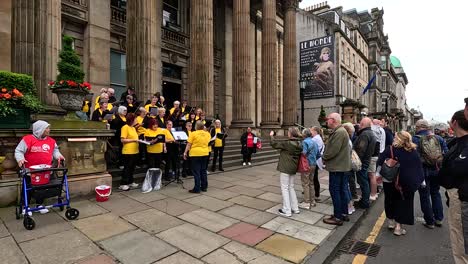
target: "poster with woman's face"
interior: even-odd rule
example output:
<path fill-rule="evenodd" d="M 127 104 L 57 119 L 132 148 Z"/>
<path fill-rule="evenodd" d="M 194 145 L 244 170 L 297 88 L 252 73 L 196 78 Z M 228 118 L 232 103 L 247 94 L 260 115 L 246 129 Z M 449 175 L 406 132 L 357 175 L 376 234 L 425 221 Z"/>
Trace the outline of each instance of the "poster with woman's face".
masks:
<path fill-rule="evenodd" d="M 334 96 L 334 80 L 335 76 L 334 57 L 334 40 L 332 35 L 301 42 L 300 45 L 300 80 L 305 83 L 304 99 L 311 99 L 329 97 Z"/>

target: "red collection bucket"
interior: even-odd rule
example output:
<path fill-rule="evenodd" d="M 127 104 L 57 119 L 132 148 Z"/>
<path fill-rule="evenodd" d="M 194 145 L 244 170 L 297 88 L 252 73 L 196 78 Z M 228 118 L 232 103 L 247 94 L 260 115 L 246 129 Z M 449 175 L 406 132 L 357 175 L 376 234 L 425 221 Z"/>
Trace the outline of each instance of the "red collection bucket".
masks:
<path fill-rule="evenodd" d="M 109 197 L 110 196 L 112 191 L 110 186 L 105 185 L 102 185 L 95 187 L 96 197 L 96 201 L 99 202 L 103 202 L 108 201 Z"/>
<path fill-rule="evenodd" d="M 50 182 L 50 178 L 51 172 L 49 171 L 43 171 L 45 172 L 31 173 L 31 184 L 34 185 L 42 185 L 47 184 Z M 42 164 L 40 165 L 34 165 L 30 167 L 31 170 L 35 170 L 51 168 L 51 166 L 50 165 Z"/>

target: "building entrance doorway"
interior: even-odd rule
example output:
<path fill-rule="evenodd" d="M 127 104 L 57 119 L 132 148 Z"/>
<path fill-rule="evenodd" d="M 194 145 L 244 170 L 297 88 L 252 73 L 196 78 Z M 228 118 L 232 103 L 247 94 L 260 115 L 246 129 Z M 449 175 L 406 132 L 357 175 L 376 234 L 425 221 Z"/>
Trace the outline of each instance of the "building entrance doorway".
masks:
<path fill-rule="evenodd" d="M 180 101 L 181 99 L 181 84 L 171 82 L 167 81 L 163 81 L 162 92 L 163 95 L 165 99 L 165 103 L 168 108 L 169 109 L 173 107 L 173 102 L 177 100 Z"/>

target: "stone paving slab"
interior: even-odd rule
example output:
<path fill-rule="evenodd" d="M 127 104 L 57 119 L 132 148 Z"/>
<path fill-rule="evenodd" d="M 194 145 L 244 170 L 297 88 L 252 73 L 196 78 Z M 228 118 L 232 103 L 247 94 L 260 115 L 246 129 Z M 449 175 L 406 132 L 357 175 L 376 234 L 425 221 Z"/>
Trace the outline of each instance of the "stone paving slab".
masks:
<path fill-rule="evenodd" d="M 245 245 L 235 241 L 232 241 L 223 247 L 224 249 L 234 255 L 240 260 L 244 262 L 248 262 L 256 259 L 266 254 L 261 251 L 256 249 Z"/>
<path fill-rule="evenodd" d="M 3 223 L 0 220 L 0 238 L 2 238 L 10 235 L 10 234 Z"/>
<path fill-rule="evenodd" d="M 122 217 L 131 223 L 136 226 L 149 233 L 153 234 L 184 224 L 184 222 L 174 217 L 155 209 L 150 209 L 138 212 L 124 216 Z"/>
<path fill-rule="evenodd" d="M 192 193 L 190 193 L 187 191 L 193 188 L 193 184 L 189 184 L 184 182 L 184 186 L 188 185 L 185 187 L 186 189 L 181 188 L 180 185 L 174 186 L 167 186 L 158 191 L 155 192 L 161 194 L 162 194 L 173 198 L 182 200 L 198 196 L 200 196 L 200 194 Z"/>
<path fill-rule="evenodd" d="M 135 227 L 127 222 L 121 219 L 117 216 L 111 213 L 110 213 L 82 219 L 74 222 L 72 224 L 87 236 L 94 241 L 98 241 L 135 229 Z"/>
<path fill-rule="evenodd" d="M 269 201 L 276 203 L 282 203 L 282 196 L 283 195 L 274 193 L 268 192 L 267 192 L 263 194 L 256 197 L 258 198 Z"/>
<path fill-rule="evenodd" d="M 277 216 L 273 214 L 266 212 L 261 211 L 236 204 L 232 206 L 224 209 L 218 212 L 220 213 L 233 218 L 252 224 L 260 226 L 268 222 Z"/>
<path fill-rule="evenodd" d="M 238 193 L 232 192 L 224 189 L 212 188 L 210 188 L 208 192 L 204 193 L 204 195 L 205 195 L 222 200 L 227 200 L 229 199 L 241 195 Z"/>
<path fill-rule="evenodd" d="M 42 237 L 61 232 L 72 229 L 73 227 L 70 223 L 66 221 L 53 211 L 43 215 L 39 213 L 34 213 L 33 216 L 36 225 L 33 230 L 26 230 L 23 225 L 23 218 L 18 220 L 14 219 L 5 223 L 5 224 L 9 231 L 13 236 L 18 243 Z"/>
<path fill-rule="evenodd" d="M 29 260 L 31 264 L 41 263 L 54 264 L 58 264 L 73 263 L 86 257 L 100 253 L 101 251 L 96 245 L 77 230 L 69 230 L 67 231 L 51 235 L 41 238 L 25 242 L 19 245 Z"/>
<path fill-rule="evenodd" d="M 262 188 L 262 190 L 269 192 L 274 193 L 281 195 L 282 193 L 280 188 L 278 184 L 278 186 L 270 185 L 269 185 L 267 186 Z"/>
<path fill-rule="evenodd" d="M 247 263 L 250 264 L 290 264 L 290 262 L 288 262 L 282 259 L 269 255 L 266 254 L 249 262 Z"/>
<path fill-rule="evenodd" d="M 257 248 L 287 260 L 291 261 L 295 263 L 301 263 L 304 258 L 311 252 L 315 249 L 316 246 L 297 239 L 292 238 L 284 235 L 279 234 L 275 234 L 255 247 Z"/>
<path fill-rule="evenodd" d="M 283 217 L 278 217 L 263 225 L 262 227 L 283 234 L 312 243 L 317 245 L 321 243 L 331 232 L 331 230 L 310 225 L 287 218 Z"/>
<path fill-rule="evenodd" d="M 186 224 L 167 230 L 156 235 L 160 238 L 193 256 L 197 258 L 200 258 L 220 247 L 228 243 L 229 241 L 228 239 L 216 234 L 199 227 L 195 226 L 191 224 Z"/>
<path fill-rule="evenodd" d="M 234 255 L 230 253 L 223 249 L 217 249 L 217 250 L 209 254 L 203 258 L 201 259 L 204 261 L 210 264 L 217 264 L 221 263 L 226 264 L 242 264 Z"/>
<path fill-rule="evenodd" d="M 267 186 L 266 184 L 260 183 L 253 181 L 251 179 L 249 180 L 241 180 L 233 182 L 232 183 L 236 185 L 241 186 L 257 189 L 260 189 Z"/>
<path fill-rule="evenodd" d="M 162 194 L 158 191 L 153 191 L 149 193 L 142 193 L 140 189 L 136 189 L 138 190 L 132 190 L 127 192 L 123 192 L 122 194 L 139 202 L 144 203 L 160 200 L 167 198 L 167 196 Z"/>
<path fill-rule="evenodd" d="M 71 204 L 72 208 L 75 208 L 79 210 L 79 218 L 77 219 L 81 219 L 101 214 L 107 213 L 109 212 L 105 209 L 99 206 L 94 202 L 92 202 L 88 200 L 79 200 L 81 201 L 76 201 Z M 53 209 L 63 218 L 66 219 L 65 214 L 66 210 L 62 211 L 61 211 L 56 208 Z"/>
<path fill-rule="evenodd" d="M 76 263 L 78 264 L 114 264 L 116 263 L 113 258 L 109 256 L 104 254 L 100 254 L 100 255 L 88 257 L 84 259 Z"/>
<path fill-rule="evenodd" d="M 172 198 L 168 198 L 166 199 L 160 200 L 148 203 L 147 205 L 148 205 L 158 210 L 173 216 L 176 216 L 199 209 L 200 207 Z"/>
<path fill-rule="evenodd" d="M 101 242 L 102 247 L 108 251 L 119 260 L 122 264 L 149 264 L 177 252 L 177 249 L 165 242 L 140 230 L 136 230 L 134 231 L 128 232 L 108 239 Z"/>
<path fill-rule="evenodd" d="M 219 234 L 244 244 L 248 245 L 253 246 L 257 244 L 273 234 L 273 232 L 269 230 L 253 225 L 241 222 L 230 227 L 220 232 Z"/>
<path fill-rule="evenodd" d="M 215 178 L 217 180 L 227 182 L 229 182 L 227 183 L 237 181 L 240 179 L 233 177 L 232 178 L 232 174 L 224 173 L 223 172 L 222 176 L 217 175 Z"/>
<path fill-rule="evenodd" d="M 234 204 L 233 203 L 229 201 L 225 201 L 214 198 L 204 195 L 202 195 L 184 200 L 184 201 L 197 206 L 213 211 L 218 211 L 225 208 L 230 206 Z M 208 192 L 210 191 L 209 189 Z"/>
<path fill-rule="evenodd" d="M 0 238 L 0 254 L 1 262 L 7 264 L 27 264 L 28 262 L 18 246 L 15 241 L 11 236 L 7 236 L 9 237 Z"/>
<path fill-rule="evenodd" d="M 247 196 L 242 195 L 237 197 L 236 197 L 229 200 L 228 201 L 238 204 L 248 207 L 260 210 L 265 210 L 272 207 L 276 205 L 276 203 L 271 202 L 256 198 L 254 198 Z"/>
<path fill-rule="evenodd" d="M 324 217 L 324 214 L 319 213 L 311 211 L 306 209 L 301 209 L 300 207 L 300 214 L 293 214 L 291 215 L 293 216 L 288 218 L 291 219 L 302 222 L 308 224 L 313 225 L 315 224 Z M 283 205 L 279 204 L 267 210 L 267 212 L 269 212 L 273 214 L 278 213 L 278 210 L 283 207 L 281 206 Z"/>
<path fill-rule="evenodd" d="M 333 214 L 333 206 L 329 204 L 326 204 L 322 202 L 318 202 L 315 207 L 311 207 L 310 210 L 311 211 L 318 212 L 326 215 L 330 215 Z"/>
<path fill-rule="evenodd" d="M 226 188 L 226 190 L 244 195 L 255 197 L 264 193 L 265 193 L 265 191 L 257 189 L 241 186 L 236 185 L 228 188 Z"/>
<path fill-rule="evenodd" d="M 218 232 L 226 228 L 231 226 L 240 221 L 223 215 L 218 213 L 217 213 L 204 209 L 200 209 L 190 212 L 189 212 L 179 216 L 182 219 L 197 226 L 199 226 L 209 230 L 213 232 Z"/>
<path fill-rule="evenodd" d="M 124 195 L 120 194 L 115 194 L 117 195 L 111 195 L 111 196 L 108 201 L 100 203 L 98 205 L 118 216 L 129 214 L 140 211 L 146 210 L 150 208 L 150 207 L 133 199 L 129 198 Z"/>
<path fill-rule="evenodd" d="M 155 264 L 202 264 L 204 263 L 195 258 L 183 252 L 179 251 L 177 253 L 167 257 L 159 261 L 155 262 Z"/>
<path fill-rule="evenodd" d="M 210 177 L 209 175 L 208 180 L 208 190 L 211 187 L 219 188 L 220 189 L 224 189 L 229 187 L 234 186 L 234 184 L 229 182 L 222 181 L 213 179 L 211 179 L 216 177 Z"/>

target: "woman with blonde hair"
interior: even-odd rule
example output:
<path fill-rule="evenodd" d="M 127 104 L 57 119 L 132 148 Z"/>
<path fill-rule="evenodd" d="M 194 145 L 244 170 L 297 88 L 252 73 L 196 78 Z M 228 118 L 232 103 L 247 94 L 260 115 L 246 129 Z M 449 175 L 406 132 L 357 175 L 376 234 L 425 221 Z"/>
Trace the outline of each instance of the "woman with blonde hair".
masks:
<path fill-rule="evenodd" d="M 417 146 L 412 142 L 412 136 L 406 131 L 397 132 L 392 145 L 386 147 L 385 151 L 380 155 L 377 163 L 379 172 L 385 161 L 392 158 L 398 161 L 400 167 L 398 176 L 393 179 L 386 179 L 382 174 L 385 197 L 385 212 L 389 222 L 388 228 L 393 231 L 394 235 L 398 236 L 407 234 L 402 224 L 409 225 L 414 225 L 414 193 L 418 190 L 424 179 L 422 164 L 417 150 Z"/>

